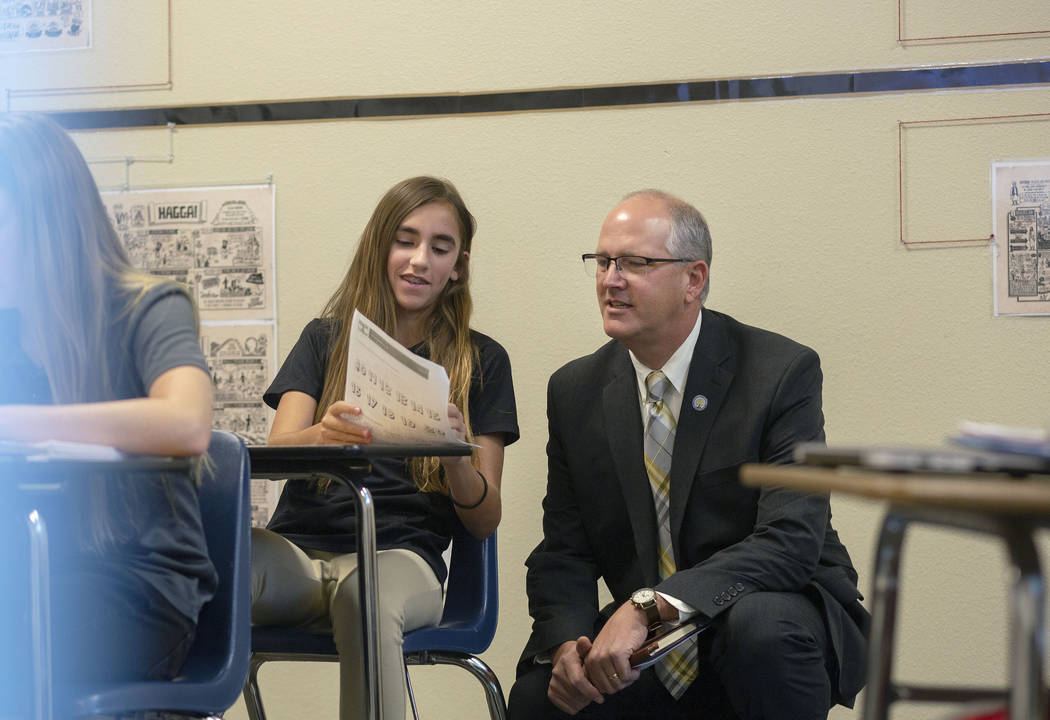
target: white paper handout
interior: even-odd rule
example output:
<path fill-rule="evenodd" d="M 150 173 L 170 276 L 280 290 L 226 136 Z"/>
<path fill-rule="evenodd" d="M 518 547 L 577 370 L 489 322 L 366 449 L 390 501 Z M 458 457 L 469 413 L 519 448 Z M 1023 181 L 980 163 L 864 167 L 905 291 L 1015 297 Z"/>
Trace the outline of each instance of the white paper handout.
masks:
<path fill-rule="evenodd" d="M 449 379 L 444 368 L 409 351 L 362 314 L 355 310 L 348 346 L 345 400 L 361 408 L 361 415 L 349 417 L 351 421 L 369 427 L 376 443 L 429 445 L 462 442 L 451 428 L 448 418 Z"/>
<path fill-rule="evenodd" d="M 28 461 L 69 460 L 86 461 L 118 461 L 124 458 L 123 453 L 110 446 L 67 441 L 50 440 L 41 442 L 25 443 L 6 441 L 0 441 L 0 456 L 12 456 L 21 457 Z"/>

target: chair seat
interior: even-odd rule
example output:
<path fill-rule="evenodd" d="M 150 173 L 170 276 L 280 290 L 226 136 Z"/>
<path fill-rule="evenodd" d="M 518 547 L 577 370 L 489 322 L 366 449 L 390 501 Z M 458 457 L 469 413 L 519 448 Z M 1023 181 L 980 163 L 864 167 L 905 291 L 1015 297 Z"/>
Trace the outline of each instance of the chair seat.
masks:
<path fill-rule="evenodd" d="M 291 654 L 338 655 L 332 634 L 327 630 L 290 629 L 278 626 L 253 626 L 252 631 L 252 652 L 266 654 Z M 403 639 L 403 650 L 405 654 L 422 651 L 457 652 L 468 654 L 479 654 L 488 648 L 483 637 L 480 641 L 475 624 L 465 621 L 457 621 L 432 627 L 425 627 L 406 633 Z"/>
<path fill-rule="evenodd" d="M 490 643 L 486 640 L 479 641 L 479 635 L 475 624 L 466 622 L 455 622 L 431 627 L 422 628 L 406 633 L 403 639 L 403 650 L 405 654 L 422 651 L 441 652 L 456 652 L 473 655 L 484 652 Z"/>
<path fill-rule="evenodd" d="M 337 655 L 337 651 L 331 631 L 327 630 L 316 631 L 275 626 L 252 626 L 251 644 L 253 653 L 274 654 L 292 654 Z"/>

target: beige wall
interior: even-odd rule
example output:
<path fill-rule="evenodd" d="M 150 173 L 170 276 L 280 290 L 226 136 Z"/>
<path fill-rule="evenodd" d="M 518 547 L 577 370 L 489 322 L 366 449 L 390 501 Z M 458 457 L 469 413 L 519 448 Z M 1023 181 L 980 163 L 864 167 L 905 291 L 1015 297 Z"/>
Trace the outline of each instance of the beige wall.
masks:
<path fill-rule="evenodd" d="M 420 119 L 179 128 L 173 164 L 133 165 L 132 183 L 174 185 L 261 181 L 271 174 L 277 187 L 277 268 L 281 358 L 340 278 L 369 212 L 386 187 L 410 174 L 433 173 L 454 179 L 480 222 L 472 260 L 476 327 L 503 342 L 513 361 L 523 439 L 508 450 L 500 538 L 501 624 L 486 656 L 508 691 L 528 627 L 522 562 L 537 540 L 545 478 L 545 383 L 552 370 L 604 342 L 592 288 L 577 257 L 593 248 L 602 217 L 624 191 L 659 186 L 698 204 L 713 228 L 714 256 L 709 306 L 808 343 L 822 354 L 828 441 L 837 443 L 940 442 L 962 417 L 1042 426 L 1050 419 L 1044 377 L 1050 325 L 1044 318 L 992 318 L 990 253 L 984 246 L 907 249 L 898 242 L 897 122 L 1047 112 L 1050 88 L 994 89 Z M 439 3 L 405 0 L 398 4 L 176 1 L 172 90 L 11 99 L 15 109 L 157 106 L 363 94 L 391 95 L 717 78 L 1009 60 L 1050 55 L 1047 38 L 898 45 L 895 2 L 625 2 Z M 1004 677 L 1006 605 L 1004 555 L 996 543 L 944 530 L 918 530 L 909 539 L 904 567 L 899 677 L 917 681 L 996 682 Z M 909 128 L 905 144 L 907 232 L 911 240 L 985 236 L 990 232 L 989 161 L 1050 156 L 1050 121 Z M 96 0 L 95 49 L 35 60 L 1 59 L 0 84 L 17 90 L 61 79 L 62 84 L 152 82 L 167 75 L 165 2 Z M 1050 27 L 1046 2 L 1019 0 L 1008 7 L 970 0 L 905 2 L 907 36 L 1003 32 Z M 334 665 L 272 665 L 263 670 L 263 691 L 272 718 L 333 717 L 337 694 Z M 426 717 L 485 717 L 481 694 L 464 673 L 423 667 L 412 672 Z M 853 555 L 865 593 L 870 587 L 873 545 L 882 506 L 836 496 L 835 524 Z M 80 133 L 77 138 L 88 157 L 167 153 L 166 129 Z M 123 182 L 123 167 L 98 165 L 97 176 L 103 186 Z M 894 717 L 926 719 L 944 710 L 911 706 Z M 859 716 L 839 708 L 834 720 Z M 246 717 L 240 703 L 227 717 Z"/>

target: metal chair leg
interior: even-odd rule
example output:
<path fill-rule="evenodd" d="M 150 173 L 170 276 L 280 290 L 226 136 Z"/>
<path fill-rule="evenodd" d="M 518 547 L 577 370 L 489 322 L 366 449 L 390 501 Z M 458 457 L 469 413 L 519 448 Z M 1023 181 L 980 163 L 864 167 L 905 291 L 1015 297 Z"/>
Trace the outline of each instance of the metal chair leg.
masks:
<path fill-rule="evenodd" d="M 242 693 L 248 715 L 251 720 L 266 720 L 266 715 L 264 710 L 257 678 L 258 671 L 265 661 L 257 658 L 257 656 L 252 655 L 249 667 L 249 672 Z"/>
<path fill-rule="evenodd" d="M 439 664 L 459 667 L 468 671 L 481 683 L 484 690 L 491 720 L 506 720 L 507 714 L 506 701 L 499 680 L 489 666 L 475 656 L 456 652 L 442 652 L 418 651 L 405 656 L 406 671 L 408 665 L 435 665 Z"/>
<path fill-rule="evenodd" d="M 446 663 L 458 666 L 467 670 L 477 678 L 484 688 L 491 720 L 506 720 L 507 712 L 506 703 L 503 692 L 497 677 L 490 667 L 475 656 L 469 656 Z"/>
<path fill-rule="evenodd" d="M 908 520 L 890 511 L 884 519 L 878 541 L 872 606 L 872 619 L 868 649 L 868 662 L 869 681 L 866 689 L 862 720 L 887 720 L 889 705 L 893 698 L 892 677 L 892 666 L 901 547 Z"/>
<path fill-rule="evenodd" d="M 1009 550 L 1010 559 L 1015 571 L 1012 590 L 1011 620 L 1010 695 L 1010 717 L 1029 718 L 1046 718 L 1046 697 L 1043 690 L 1044 640 L 1045 631 L 1044 610 L 1044 582 L 1030 528 L 1014 529 L 1003 531 Z"/>
<path fill-rule="evenodd" d="M 407 663 L 405 663 L 403 658 L 402 665 L 405 673 L 406 685 L 408 696 L 414 720 L 420 720 L 420 716 L 418 710 L 410 677 Z"/>

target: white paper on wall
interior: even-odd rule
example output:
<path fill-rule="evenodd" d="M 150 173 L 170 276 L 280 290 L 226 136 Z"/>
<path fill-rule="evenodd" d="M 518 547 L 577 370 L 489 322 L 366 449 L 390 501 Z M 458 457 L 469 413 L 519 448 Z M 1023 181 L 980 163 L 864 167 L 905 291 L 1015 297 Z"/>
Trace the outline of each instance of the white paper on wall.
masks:
<path fill-rule="evenodd" d="M 991 170 L 994 245 L 993 259 L 994 311 L 996 315 L 1050 315 L 1050 160 L 1025 161 L 992 163 Z"/>
<path fill-rule="evenodd" d="M 0 53 L 45 50 L 63 50 L 87 48 L 91 46 L 91 0 L 0 0 Z"/>

